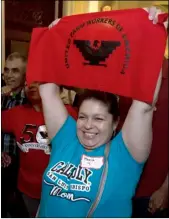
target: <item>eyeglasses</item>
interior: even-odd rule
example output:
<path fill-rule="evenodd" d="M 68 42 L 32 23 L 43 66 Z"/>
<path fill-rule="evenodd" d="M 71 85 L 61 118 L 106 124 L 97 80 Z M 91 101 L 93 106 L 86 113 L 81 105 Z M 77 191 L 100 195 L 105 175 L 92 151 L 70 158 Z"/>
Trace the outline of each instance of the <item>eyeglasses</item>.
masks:
<path fill-rule="evenodd" d="M 4 74 L 9 74 L 10 73 L 14 74 L 20 72 L 20 69 L 18 68 L 12 68 L 10 69 L 6 67 L 4 69 Z"/>

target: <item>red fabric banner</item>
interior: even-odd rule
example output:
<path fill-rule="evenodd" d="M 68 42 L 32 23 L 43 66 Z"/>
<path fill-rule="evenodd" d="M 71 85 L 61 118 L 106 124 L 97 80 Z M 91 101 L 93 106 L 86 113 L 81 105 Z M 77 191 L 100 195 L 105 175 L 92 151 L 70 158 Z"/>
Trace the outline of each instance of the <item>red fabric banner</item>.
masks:
<path fill-rule="evenodd" d="M 152 102 L 157 79 L 162 65 L 167 37 L 167 33 L 163 24 L 168 15 L 166 14 L 160 15 L 159 23 L 155 25 L 148 18 L 148 13 L 142 9 L 130 9 L 126 10 L 121 10 L 106 12 L 102 12 L 92 13 L 63 17 L 55 26 L 50 29 L 46 28 L 36 28 L 33 30 L 28 61 L 27 76 L 27 80 L 28 84 L 34 81 L 47 82 L 54 82 L 60 85 L 64 85 L 105 91 L 147 102 Z"/>

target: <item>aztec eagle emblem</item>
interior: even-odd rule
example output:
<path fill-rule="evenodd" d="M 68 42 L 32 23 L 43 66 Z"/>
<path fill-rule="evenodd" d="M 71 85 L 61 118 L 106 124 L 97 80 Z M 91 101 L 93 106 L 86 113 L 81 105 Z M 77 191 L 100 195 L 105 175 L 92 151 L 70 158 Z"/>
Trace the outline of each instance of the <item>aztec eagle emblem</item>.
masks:
<path fill-rule="evenodd" d="M 92 44 L 89 40 L 74 40 L 74 43 L 79 50 L 82 54 L 85 60 L 90 62 L 86 62 L 82 63 L 85 65 L 89 65 L 102 66 L 106 67 L 108 66 L 104 63 L 99 63 L 101 62 L 105 62 L 106 60 L 109 56 L 111 54 L 116 50 L 116 48 L 120 46 L 122 44 L 118 41 L 104 41 L 94 40 Z"/>

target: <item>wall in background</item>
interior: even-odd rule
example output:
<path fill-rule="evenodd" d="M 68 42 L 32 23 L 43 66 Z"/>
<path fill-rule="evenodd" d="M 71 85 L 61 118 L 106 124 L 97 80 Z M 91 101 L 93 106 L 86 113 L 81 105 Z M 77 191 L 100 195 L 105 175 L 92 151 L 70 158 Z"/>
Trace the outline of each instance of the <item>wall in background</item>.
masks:
<path fill-rule="evenodd" d="M 56 20 L 59 16 L 58 15 L 59 5 L 59 1 L 55 1 L 55 6 L 54 17 Z"/>
<path fill-rule="evenodd" d="M 18 41 L 16 40 L 11 40 L 11 53 L 16 52 L 18 52 L 22 54 L 23 55 L 27 56 L 29 49 L 29 42 Z"/>
<path fill-rule="evenodd" d="M 1 73 L 3 72 L 5 60 L 5 2 L 3 1 L 1 1 L 1 8 L 2 6 L 1 10 L 1 14 L 2 12 L 1 17 L 1 21 L 2 19 L 1 24 L 2 25 L 1 28 L 2 31 L 1 36 L 2 37 L 1 40 L 2 51 L 1 54 Z"/>
<path fill-rule="evenodd" d="M 41 27 L 46 26 L 54 20 L 55 16 L 55 2 L 54 0 L 46 1 L 42 1 L 36 0 L 32 1 L 28 0 L 21 1 L 17 0 L 6 0 L 5 3 L 5 26 L 7 29 L 11 29 L 29 32 L 31 32 L 33 27 Z"/>
<path fill-rule="evenodd" d="M 99 8 L 99 2 L 101 1 L 64 1 L 63 4 L 63 16 L 67 16 L 70 15 L 86 13 L 91 12 L 97 12 Z"/>
<path fill-rule="evenodd" d="M 69 15 L 78 14 L 84 13 L 91 12 L 101 11 L 101 8 L 106 5 L 110 5 L 112 8 L 112 10 L 124 9 L 131 8 L 145 7 L 149 7 L 152 5 L 168 5 L 168 1 L 64 1 L 63 6 L 63 16 Z"/>
<path fill-rule="evenodd" d="M 58 9 L 57 5 L 54 0 L 46 1 L 45 1 L 33 0 L 35 1 L 27 0 L 22 1 L 18 0 L 6 0 L 4 1 L 3 1 L 5 5 L 5 50 L 6 50 L 5 54 L 6 58 L 14 49 L 14 47 L 16 51 L 18 45 L 18 50 L 22 51 L 24 54 L 27 50 L 28 52 L 28 47 L 31 37 L 31 33 L 33 28 L 38 27 L 48 26 L 55 18 L 56 17 L 58 17 Z"/>

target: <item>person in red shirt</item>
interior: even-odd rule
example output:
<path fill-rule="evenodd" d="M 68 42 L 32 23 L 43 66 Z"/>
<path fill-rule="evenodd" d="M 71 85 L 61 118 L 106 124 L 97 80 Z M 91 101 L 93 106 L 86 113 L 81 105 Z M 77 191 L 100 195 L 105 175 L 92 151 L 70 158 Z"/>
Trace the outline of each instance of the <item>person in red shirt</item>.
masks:
<path fill-rule="evenodd" d="M 163 66 L 163 76 L 161 89 L 159 93 L 159 97 L 158 101 L 156 105 L 156 110 L 154 114 L 153 123 L 153 139 L 151 152 L 148 160 L 146 164 L 141 178 L 137 189 L 135 197 L 133 201 L 133 217 L 169 217 L 168 208 L 168 149 L 168 59 L 164 59 Z"/>
<path fill-rule="evenodd" d="M 159 98 L 155 109 L 153 121 L 153 139 L 151 152 L 149 157 L 146 163 L 136 191 L 135 197 L 133 200 L 133 218 L 140 218 L 163 217 L 167 216 L 168 198 L 168 60 L 164 58 L 163 67 L 163 75 L 161 88 L 159 94 Z M 132 99 L 120 97 L 120 116 L 121 120 L 119 125 L 119 129 L 122 126 L 128 111 L 132 102 Z"/>
<path fill-rule="evenodd" d="M 48 164 L 51 148 L 47 133 L 47 132 L 43 117 L 41 99 L 39 93 L 39 83 L 32 83 L 26 91 L 27 96 L 30 102 L 31 103 L 22 106 L 18 106 L 8 110 L 2 112 L 2 130 L 9 133 L 13 133 L 16 138 L 17 144 L 20 150 L 20 155 L 19 157 L 20 161 L 17 187 L 22 194 L 25 204 L 29 213 L 30 217 L 35 217 L 37 209 L 39 204 L 41 193 L 42 176 L 44 171 Z M 77 113 L 75 109 L 70 105 L 66 105 L 67 109 L 72 117 L 77 118 Z"/>

